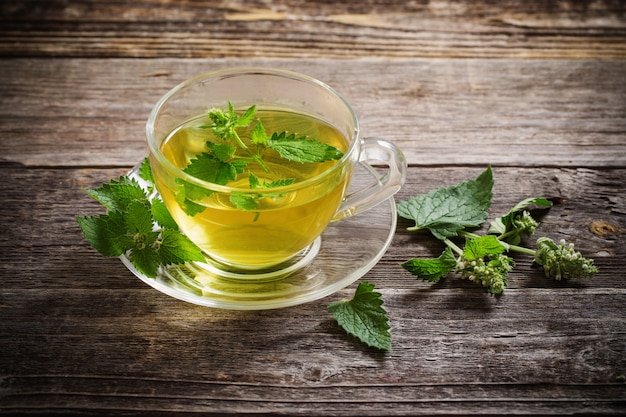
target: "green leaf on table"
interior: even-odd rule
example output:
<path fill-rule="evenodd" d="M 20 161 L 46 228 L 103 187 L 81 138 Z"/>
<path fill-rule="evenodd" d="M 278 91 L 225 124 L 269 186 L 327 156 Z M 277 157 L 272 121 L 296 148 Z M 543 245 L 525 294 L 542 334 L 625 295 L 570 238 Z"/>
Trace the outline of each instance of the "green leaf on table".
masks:
<path fill-rule="evenodd" d="M 521 235 L 530 236 L 538 225 L 538 222 L 532 218 L 527 209 L 533 206 L 538 206 L 544 208 L 549 208 L 553 205 L 549 200 L 539 197 L 534 198 L 529 198 L 522 201 L 515 206 L 505 215 L 497 218 L 491 222 L 488 233 L 500 235 L 500 238 L 511 244 L 518 245 L 521 241 Z"/>
<path fill-rule="evenodd" d="M 508 245 L 500 241 L 494 235 L 485 235 L 473 239 L 469 239 L 466 244 L 463 251 L 463 258 L 464 258 L 470 261 L 474 260 L 481 259 L 488 255 L 496 255 L 505 251 Z"/>
<path fill-rule="evenodd" d="M 343 152 L 332 146 L 316 140 L 306 139 L 306 137 L 298 137 L 294 134 L 287 135 L 285 131 L 281 133 L 274 133 L 268 142 L 268 147 L 277 152 L 282 158 L 293 161 L 304 163 L 313 163 L 339 159 L 343 156 Z"/>
<path fill-rule="evenodd" d="M 493 180 L 491 168 L 489 167 L 474 180 L 470 180 L 453 186 L 441 188 L 428 193 L 411 197 L 406 201 L 400 201 L 397 206 L 399 216 L 415 221 L 415 226 L 408 228 L 413 231 L 427 229 L 438 239 L 443 240 L 458 235 L 459 231 L 469 227 L 478 227 L 484 223 L 488 215 L 487 209 L 491 206 Z"/>
<path fill-rule="evenodd" d="M 358 286 L 352 299 L 332 303 L 327 307 L 339 325 L 350 334 L 356 337 L 366 344 L 372 347 L 387 351 L 391 350 L 391 336 L 389 331 L 390 327 L 388 323 L 387 313 L 382 306 L 381 294 L 373 291 L 375 286 L 366 282 L 362 282 Z"/>
<path fill-rule="evenodd" d="M 402 267 L 417 277 L 430 282 L 436 282 L 438 281 L 449 273 L 455 268 L 457 261 L 452 251 L 448 246 L 438 258 L 428 259 L 424 259 L 414 258 L 402 264 Z"/>

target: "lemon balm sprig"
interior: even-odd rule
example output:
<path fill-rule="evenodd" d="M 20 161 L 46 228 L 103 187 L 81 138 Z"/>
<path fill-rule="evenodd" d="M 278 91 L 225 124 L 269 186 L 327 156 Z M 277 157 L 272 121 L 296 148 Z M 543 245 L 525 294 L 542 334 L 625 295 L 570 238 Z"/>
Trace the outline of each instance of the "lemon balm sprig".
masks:
<path fill-rule="evenodd" d="M 87 194 L 99 202 L 107 209 L 107 213 L 94 216 L 77 216 L 76 219 L 86 240 L 101 254 L 115 258 L 126 254 L 137 270 L 149 277 L 156 277 L 160 267 L 196 261 L 206 261 L 202 251 L 181 232 L 161 199 L 151 197 L 153 178 L 147 157 L 141 165 L 139 171 L 141 178 L 149 184 L 149 188 L 145 189 L 135 179 L 128 176 L 122 176 L 93 190 L 88 190 Z"/>
<path fill-rule="evenodd" d="M 269 151 L 275 151 L 283 160 L 304 163 L 319 163 L 343 158 L 343 152 L 336 148 L 318 140 L 283 131 L 270 134 L 267 133 L 260 119 L 256 117 L 257 111 L 256 105 L 250 106 L 242 115 L 236 112 L 232 103 L 228 102 L 227 111 L 215 108 L 209 110 L 207 114 L 212 124 L 199 126 L 202 129 L 211 129 L 218 141 L 206 141 L 206 151 L 195 156 L 182 171 L 201 180 L 219 185 L 226 185 L 245 173 L 250 164 L 257 164 L 266 172 L 271 172 L 263 156 Z M 211 190 L 202 190 L 185 183 L 177 197 L 186 213 L 192 216 L 203 211 L 203 207 L 193 201 L 210 195 Z M 256 210 L 258 201 L 263 196 L 259 194 L 232 193 L 231 204 L 242 210 Z M 294 183 L 295 178 L 279 178 L 274 182 L 264 183 L 261 188 L 258 183 L 251 179 L 249 183 L 249 189 L 274 188 Z M 240 130 L 249 128 L 254 123 L 247 145 L 240 134 Z M 248 170 L 248 178 L 252 178 L 251 171 Z M 243 152 L 237 152 L 239 148 Z"/>
<path fill-rule="evenodd" d="M 537 250 L 521 246 L 522 239 L 532 235 L 540 223 L 530 215 L 529 207 L 549 208 L 552 204 L 549 200 L 539 197 L 526 199 L 517 204 L 507 214 L 491 221 L 488 233 L 481 236 L 468 230 L 480 227 L 487 219 L 492 197 L 493 177 L 490 166 L 478 178 L 449 187 L 439 189 L 398 203 L 398 212 L 401 217 L 415 221 L 415 225 L 407 229 L 413 231 L 428 230 L 447 246 L 442 255 L 434 259 L 412 259 L 402 264 L 405 269 L 422 279 L 435 282 L 452 272 L 460 273 L 461 277 L 481 285 L 487 292 L 501 295 L 508 284 L 508 275 L 514 266 L 514 260 L 504 252 L 515 252 L 532 256 L 535 263 L 543 267 L 546 276 L 559 280 L 565 277 L 580 279 L 593 277 L 598 271 L 592 260 L 575 251 L 573 244 L 562 241 L 558 244 L 548 237 L 540 237 L 536 242 Z M 451 240 L 457 237 L 463 238 L 465 242 L 463 249 Z"/>

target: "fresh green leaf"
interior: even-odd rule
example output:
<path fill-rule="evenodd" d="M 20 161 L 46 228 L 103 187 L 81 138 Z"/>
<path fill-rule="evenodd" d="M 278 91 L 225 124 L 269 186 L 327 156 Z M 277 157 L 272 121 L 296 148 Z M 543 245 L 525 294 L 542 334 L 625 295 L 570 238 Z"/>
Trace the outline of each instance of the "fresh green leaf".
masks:
<path fill-rule="evenodd" d="M 390 327 L 388 321 L 387 313 L 382 306 L 383 302 L 381 298 L 381 294 L 373 291 L 375 286 L 366 282 L 362 282 L 358 286 L 352 299 L 332 303 L 327 307 L 339 325 L 350 334 L 356 337 L 369 346 L 388 351 L 391 350 L 391 335 L 389 331 Z"/>
<path fill-rule="evenodd" d="M 495 255 L 504 252 L 506 248 L 503 243 L 498 240 L 494 235 L 485 235 L 477 238 L 468 240 L 463 251 L 463 257 L 470 261 L 483 258 L 488 255 Z"/>
<path fill-rule="evenodd" d="M 489 166 L 477 179 L 468 181 L 452 186 L 432 191 L 428 193 L 409 198 L 408 201 L 400 201 L 397 206 L 399 215 L 404 218 L 414 220 L 416 224 L 408 230 L 429 229 L 434 236 L 441 240 L 458 235 L 459 231 L 469 227 L 478 227 L 483 224 L 488 215 L 487 210 L 491 204 L 493 181 L 491 168 Z"/>
<path fill-rule="evenodd" d="M 220 161 L 226 162 L 233 157 L 236 151 L 236 147 L 233 146 L 226 143 L 219 143 L 207 142 L 207 146 L 211 152 L 212 155 Z"/>
<path fill-rule="evenodd" d="M 189 175 L 204 181 L 220 185 L 225 185 L 230 181 L 236 179 L 238 171 L 238 166 L 223 161 L 211 154 L 203 153 L 196 156 L 196 158 L 191 160 L 187 167 L 183 171 Z"/>
<path fill-rule="evenodd" d="M 178 231 L 170 229 L 163 229 L 161 233 L 161 241 L 158 250 L 159 260 L 162 265 L 177 264 L 183 264 L 187 262 L 197 261 L 202 262 L 206 261 L 206 260 L 201 250 L 187 237 Z"/>
<path fill-rule="evenodd" d="M 149 277 L 155 277 L 160 265 L 180 264 L 192 261 L 205 261 L 200 249 L 185 236 L 178 231 L 178 227 L 160 199 L 148 200 L 147 196 L 135 180 L 127 176 L 122 176 L 119 180 L 110 182 L 95 190 L 87 192 L 110 209 L 107 214 L 96 216 L 77 216 L 76 219 L 87 241 L 104 256 L 119 256 L 126 254 L 137 270 Z M 144 159 L 144 176 L 148 173 Z"/>
<path fill-rule="evenodd" d="M 147 202 L 147 197 L 146 193 L 136 180 L 123 175 L 117 180 L 112 180 L 108 183 L 104 184 L 100 187 L 92 190 L 87 190 L 86 193 L 110 210 L 124 211 L 131 201 L 138 200 Z"/>
<path fill-rule="evenodd" d="M 163 201 L 160 199 L 156 198 L 152 200 L 152 204 L 151 209 L 153 218 L 158 224 L 164 228 L 168 228 L 173 230 L 177 230 L 179 229 L 177 224 L 171 215 Z"/>
<path fill-rule="evenodd" d="M 249 107 L 243 115 L 237 118 L 236 124 L 236 127 L 245 127 L 249 125 L 254 119 L 256 112 L 256 106 L 254 105 L 250 107 Z M 232 108 L 232 104 L 230 104 L 229 107 L 229 111 L 233 111 L 234 112 Z"/>
<path fill-rule="evenodd" d="M 263 187 L 258 177 L 251 171 L 249 173 L 249 185 L 251 189 L 259 189 Z"/>
<path fill-rule="evenodd" d="M 178 188 L 175 195 L 176 201 L 187 215 L 192 217 L 203 212 L 206 208 L 205 206 L 194 201 L 194 200 L 198 201 L 210 195 L 213 191 L 189 183 L 181 180 L 177 179 Z"/>
<path fill-rule="evenodd" d="M 269 138 L 267 134 L 261 121 L 259 120 L 256 124 L 254 129 L 251 134 L 251 142 L 256 145 L 264 145 L 268 143 Z"/>
<path fill-rule="evenodd" d="M 538 206 L 548 208 L 553 205 L 549 200 L 542 198 L 528 198 L 519 203 L 509 211 L 506 215 L 496 218 L 490 225 L 488 233 L 493 234 L 499 234 L 500 238 L 511 244 L 518 245 L 521 241 L 521 235 L 531 235 L 539 224 L 530 216 L 530 214 L 525 210 L 532 206 Z"/>
<path fill-rule="evenodd" d="M 139 169 L 139 174 L 140 178 L 141 178 L 152 185 L 155 183 L 151 167 L 150 162 L 148 157 L 146 157 L 142 162 Z"/>
<path fill-rule="evenodd" d="M 152 247 L 145 247 L 143 248 L 136 248 L 131 251 L 129 255 L 129 258 L 138 271 L 151 278 L 157 277 L 158 269 L 160 263 L 159 256 L 156 250 Z"/>
<path fill-rule="evenodd" d="M 149 206 L 139 201 L 133 201 L 128 206 L 124 213 L 124 217 L 126 224 L 126 229 L 131 235 L 140 234 L 147 235 L 153 232 L 153 220 L 151 211 Z M 155 239 L 147 243 L 153 243 Z"/>
<path fill-rule="evenodd" d="M 290 185 L 294 183 L 296 179 L 294 178 L 282 178 L 284 179 L 279 179 L 272 181 L 263 183 L 263 188 L 269 189 L 282 187 Z"/>
<path fill-rule="evenodd" d="M 298 137 L 294 134 L 287 135 L 283 132 L 280 134 L 274 134 L 271 138 L 268 143 L 269 148 L 279 153 L 282 158 L 293 161 L 303 163 L 309 163 L 322 162 L 341 159 L 344 153 L 334 147 L 319 141 L 307 139 L 304 137 Z"/>
<path fill-rule="evenodd" d="M 414 258 L 402 264 L 402 267 L 423 280 L 427 280 L 430 282 L 436 282 L 451 272 L 457 264 L 457 260 L 452 251 L 448 246 L 438 258 L 430 259 L 424 259 Z"/>
<path fill-rule="evenodd" d="M 249 211 L 256 210 L 258 207 L 257 197 L 248 194 L 242 193 L 233 193 L 230 197 L 231 203 L 236 207 L 242 210 Z"/>
<path fill-rule="evenodd" d="M 533 198 L 528 198 L 520 202 L 510 210 L 509 214 L 514 212 L 518 212 L 528 208 L 534 205 L 544 207 L 552 207 L 552 202 L 542 197 L 535 197 Z"/>
<path fill-rule="evenodd" d="M 124 215 L 120 212 L 114 211 L 107 214 L 98 216 L 77 216 L 76 218 L 86 240 L 101 254 L 105 256 L 119 256 L 123 254 L 132 247 L 132 241 L 127 236 L 127 230 Z"/>

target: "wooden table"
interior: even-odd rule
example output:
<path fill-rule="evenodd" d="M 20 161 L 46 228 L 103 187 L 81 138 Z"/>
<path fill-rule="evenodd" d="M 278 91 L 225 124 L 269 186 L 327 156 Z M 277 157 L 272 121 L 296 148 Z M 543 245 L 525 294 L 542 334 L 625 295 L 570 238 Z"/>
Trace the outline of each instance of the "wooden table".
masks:
<path fill-rule="evenodd" d="M 4 1 L 0 5 L 0 205 L 0 414 L 125 415 L 378 415 L 626 414 L 626 114 L 626 7 L 622 1 L 495 2 L 332 1 L 132 2 L 86 1 Z M 124 173 L 147 154 L 143 127 L 153 104 L 170 88 L 188 78 L 214 69 L 253 65 L 289 69 L 309 74 L 335 87 L 355 106 L 365 135 L 385 136 L 403 149 L 409 164 L 408 180 L 398 199 L 473 178 L 491 163 L 495 179 L 492 217 L 501 214 L 523 198 L 546 195 L 558 201 L 543 220 L 538 233 L 574 242 L 579 250 L 595 260 L 600 272 L 592 281 L 548 280 L 521 255 L 504 296 L 494 297 L 453 275 L 435 285 L 417 280 L 399 266 L 409 258 L 438 256 L 441 243 L 405 232 L 409 223 L 401 220 L 389 251 L 364 278 L 382 293 L 392 329 L 392 352 L 380 353 L 349 338 L 326 311 L 328 303 L 352 296 L 356 283 L 324 299 L 291 308 L 246 313 L 206 308 L 165 296 L 134 277 L 118 259 L 103 258 L 84 241 L 74 216 L 101 213 L 100 207 L 83 192 Z"/>

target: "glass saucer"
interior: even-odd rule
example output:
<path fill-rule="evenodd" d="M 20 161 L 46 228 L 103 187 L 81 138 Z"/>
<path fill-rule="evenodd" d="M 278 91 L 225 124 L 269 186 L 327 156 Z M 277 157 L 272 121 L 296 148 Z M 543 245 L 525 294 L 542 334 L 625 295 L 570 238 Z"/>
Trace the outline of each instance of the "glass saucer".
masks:
<path fill-rule="evenodd" d="M 130 271 L 147 284 L 161 292 L 178 299 L 202 306 L 235 310 L 259 310 L 281 308 L 313 301 L 331 294 L 353 283 L 369 271 L 382 257 L 391 243 L 396 227 L 397 217 L 394 197 L 358 215 L 331 223 L 316 242 L 301 255 L 302 262 L 295 261 L 296 267 L 279 279 L 242 282 L 223 273 L 215 274 L 211 263 L 191 263 L 160 268 L 157 278 L 149 278 L 138 271 L 126 256 L 121 256 L 121 260 Z M 355 166 L 350 188 L 358 189 L 369 183 L 379 181 L 379 173 L 365 162 Z M 137 167 L 128 174 L 137 178 Z"/>

